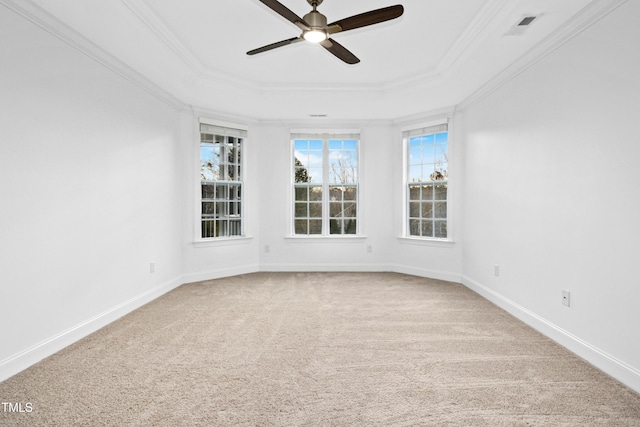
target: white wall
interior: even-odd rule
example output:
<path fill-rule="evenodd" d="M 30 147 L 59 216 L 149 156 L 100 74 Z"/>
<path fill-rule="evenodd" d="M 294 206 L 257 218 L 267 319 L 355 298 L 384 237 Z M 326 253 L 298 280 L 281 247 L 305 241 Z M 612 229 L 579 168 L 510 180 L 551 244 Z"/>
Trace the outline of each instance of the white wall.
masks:
<path fill-rule="evenodd" d="M 183 174 L 175 159 L 178 155 L 178 112 L 53 36 L 4 8 L 0 7 L 0 194 L 0 324 L 3 328 L 0 349 L 0 381 L 12 374 L 178 284 L 181 271 L 180 252 L 181 220 L 179 183 Z M 150 274 L 150 262 L 156 262 L 156 273 Z"/>
<path fill-rule="evenodd" d="M 465 157 L 463 190 L 463 274 L 465 283 L 540 329 L 619 379 L 640 391 L 640 280 L 635 269 L 638 258 L 640 192 L 636 189 L 640 178 L 640 120 L 640 51 L 638 47 L 640 28 L 635 21 L 640 14 L 640 2 L 627 2 L 613 13 L 547 56 L 498 90 L 457 116 L 460 126 L 457 139 L 462 144 Z M 562 289 L 571 291 L 570 309 L 561 304 Z M 495 264 L 500 265 L 500 277 L 494 275 Z"/>

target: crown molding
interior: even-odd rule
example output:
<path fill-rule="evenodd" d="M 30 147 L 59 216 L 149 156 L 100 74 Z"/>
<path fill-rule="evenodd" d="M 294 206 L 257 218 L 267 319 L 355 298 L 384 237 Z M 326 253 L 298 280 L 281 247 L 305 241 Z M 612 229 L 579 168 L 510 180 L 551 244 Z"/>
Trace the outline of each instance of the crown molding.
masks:
<path fill-rule="evenodd" d="M 208 80 L 226 85 L 231 85 L 240 88 L 255 90 L 260 89 L 260 83 L 241 79 L 235 77 L 230 74 L 213 69 L 204 64 L 175 34 L 159 16 L 148 6 L 144 0 L 122 0 L 122 2 L 141 22 L 152 33 L 172 51 L 176 54 L 181 61 L 199 78 Z"/>
<path fill-rule="evenodd" d="M 404 78 L 394 82 L 388 82 L 381 85 L 381 90 L 389 92 L 411 88 L 421 85 L 428 85 L 443 79 L 447 76 L 455 65 L 459 58 L 463 56 L 477 39 L 490 27 L 490 23 L 499 15 L 509 2 L 509 0 L 488 0 L 481 8 L 472 21 L 455 41 L 435 67 L 423 70 L 415 75 Z"/>
<path fill-rule="evenodd" d="M 0 0 L 0 4 L 47 32 L 131 83 L 139 87 L 176 110 L 181 110 L 185 108 L 186 104 L 153 82 L 88 39 L 30 0 Z"/>
<path fill-rule="evenodd" d="M 628 0 L 594 0 L 575 15 L 562 27 L 552 33 L 478 89 L 474 93 L 458 104 L 456 111 L 463 111 L 491 94 L 548 55 L 575 37 L 626 2 Z"/>

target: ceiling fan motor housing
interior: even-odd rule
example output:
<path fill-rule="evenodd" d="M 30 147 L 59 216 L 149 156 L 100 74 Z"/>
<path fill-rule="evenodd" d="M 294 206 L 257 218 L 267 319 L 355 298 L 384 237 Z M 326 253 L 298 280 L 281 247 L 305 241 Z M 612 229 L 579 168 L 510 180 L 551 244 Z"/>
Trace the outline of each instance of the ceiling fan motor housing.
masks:
<path fill-rule="evenodd" d="M 327 26 L 327 20 L 326 16 L 319 12 L 314 10 L 303 16 L 303 20 L 312 28 L 323 28 Z"/>

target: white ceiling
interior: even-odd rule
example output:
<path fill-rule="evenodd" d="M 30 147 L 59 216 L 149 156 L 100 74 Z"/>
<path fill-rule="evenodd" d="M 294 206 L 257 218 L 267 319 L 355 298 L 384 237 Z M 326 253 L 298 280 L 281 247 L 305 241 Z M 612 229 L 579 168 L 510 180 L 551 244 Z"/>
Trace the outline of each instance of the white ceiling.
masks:
<path fill-rule="evenodd" d="M 319 9 L 330 22 L 381 7 L 402 3 L 406 11 L 401 18 L 373 26 L 334 35 L 335 39 L 359 57 L 361 62 L 355 65 L 344 64 L 321 47 L 303 42 L 253 56 L 245 55 L 248 50 L 299 35 L 300 30 L 257 0 L 55 0 L 2 0 L 11 3 L 30 6 L 31 12 L 49 16 L 47 22 L 69 27 L 113 57 L 186 104 L 232 115 L 265 120 L 290 119 L 309 119 L 310 114 L 325 114 L 332 119 L 398 119 L 454 106 L 468 98 L 514 63 L 520 63 L 541 46 L 548 50 L 582 28 L 577 25 L 595 17 L 607 0 L 325 0 Z M 311 9 L 306 0 L 279 0 L 300 17 Z M 529 14 L 539 17 L 523 33 L 510 34 L 521 19 Z"/>

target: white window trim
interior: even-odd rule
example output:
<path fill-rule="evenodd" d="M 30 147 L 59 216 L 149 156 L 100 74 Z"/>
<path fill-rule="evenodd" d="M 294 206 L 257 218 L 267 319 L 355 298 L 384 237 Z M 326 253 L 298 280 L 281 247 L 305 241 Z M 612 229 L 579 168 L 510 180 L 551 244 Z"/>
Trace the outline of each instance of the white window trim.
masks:
<path fill-rule="evenodd" d="M 247 125 L 212 118 L 208 116 L 197 116 L 194 122 L 194 143 L 195 149 L 193 154 L 194 188 L 194 200 L 195 206 L 193 220 L 193 233 L 194 237 L 192 243 L 194 247 L 224 246 L 234 244 L 248 243 L 252 238 L 247 229 L 246 208 L 247 173 L 246 162 L 249 143 L 249 129 Z M 200 165 L 200 124 L 204 124 L 224 128 L 241 130 L 247 133 L 247 137 L 243 138 L 243 143 L 241 159 L 242 181 L 242 196 L 241 213 L 243 234 L 238 236 L 229 236 L 205 238 L 201 236 L 202 205 L 201 190 Z"/>
<path fill-rule="evenodd" d="M 288 234 L 283 237 L 289 241 L 299 243 L 329 241 L 334 242 L 338 241 L 347 242 L 358 242 L 368 239 L 364 233 L 363 206 L 362 200 L 364 176 L 363 167 L 364 162 L 363 159 L 364 156 L 362 147 L 363 133 L 361 129 L 353 128 L 346 129 L 342 128 L 300 129 L 293 128 L 289 130 L 290 141 L 289 143 L 290 163 L 289 168 L 290 172 L 288 198 L 288 212 L 287 216 L 288 220 L 289 228 Z M 324 234 L 326 225 L 323 222 L 323 234 L 319 235 L 301 235 L 295 234 L 294 213 L 294 206 L 295 202 L 292 189 L 295 182 L 294 136 L 323 139 L 323 159 L 328 148 L 324 145 L 325 136 L 330 135 L 357 135 L 358 159 L 358 177 L 357 188 L 358 193 L 356 234 L 351 235 L 337 234 Z M 323 163 L 323 176 L 327 171 L 324 169 L 329 167 Z M 323 211 L 329 209 L 328 205 L 323 207 Z"/>
<path fill-rule="evenodd" d="M 454 234 L 455 228 L 453 219 L 453 215 L 455 204 L 453 203 L 455 190 L 455 183 L 453 186 L 454 190 L 452 193 L 452 181 L 455 182 L 455 151 L 452 134 L 452 118 L 449 114 L 439 119 L 404 126 L 400 128 L 400 137 L 402 145 L 402 171 L 403 175 L 402 208 L 402 233 L 396 237 L 400 243 L 442 247 L 450 247 L 455 243 Z M 447 180 L 448 185 L 447 194 L 447 238 L 441 238 L 414 236 L 409 234 L 408 207 L 408 174 L 409 148 L 403 136 L 404 133 L 443 124 L 448 124 L 448 136 L 449 140 L 448 149 L 449 155 L 454 161 L 449 163 L 449 176 Z"/>

